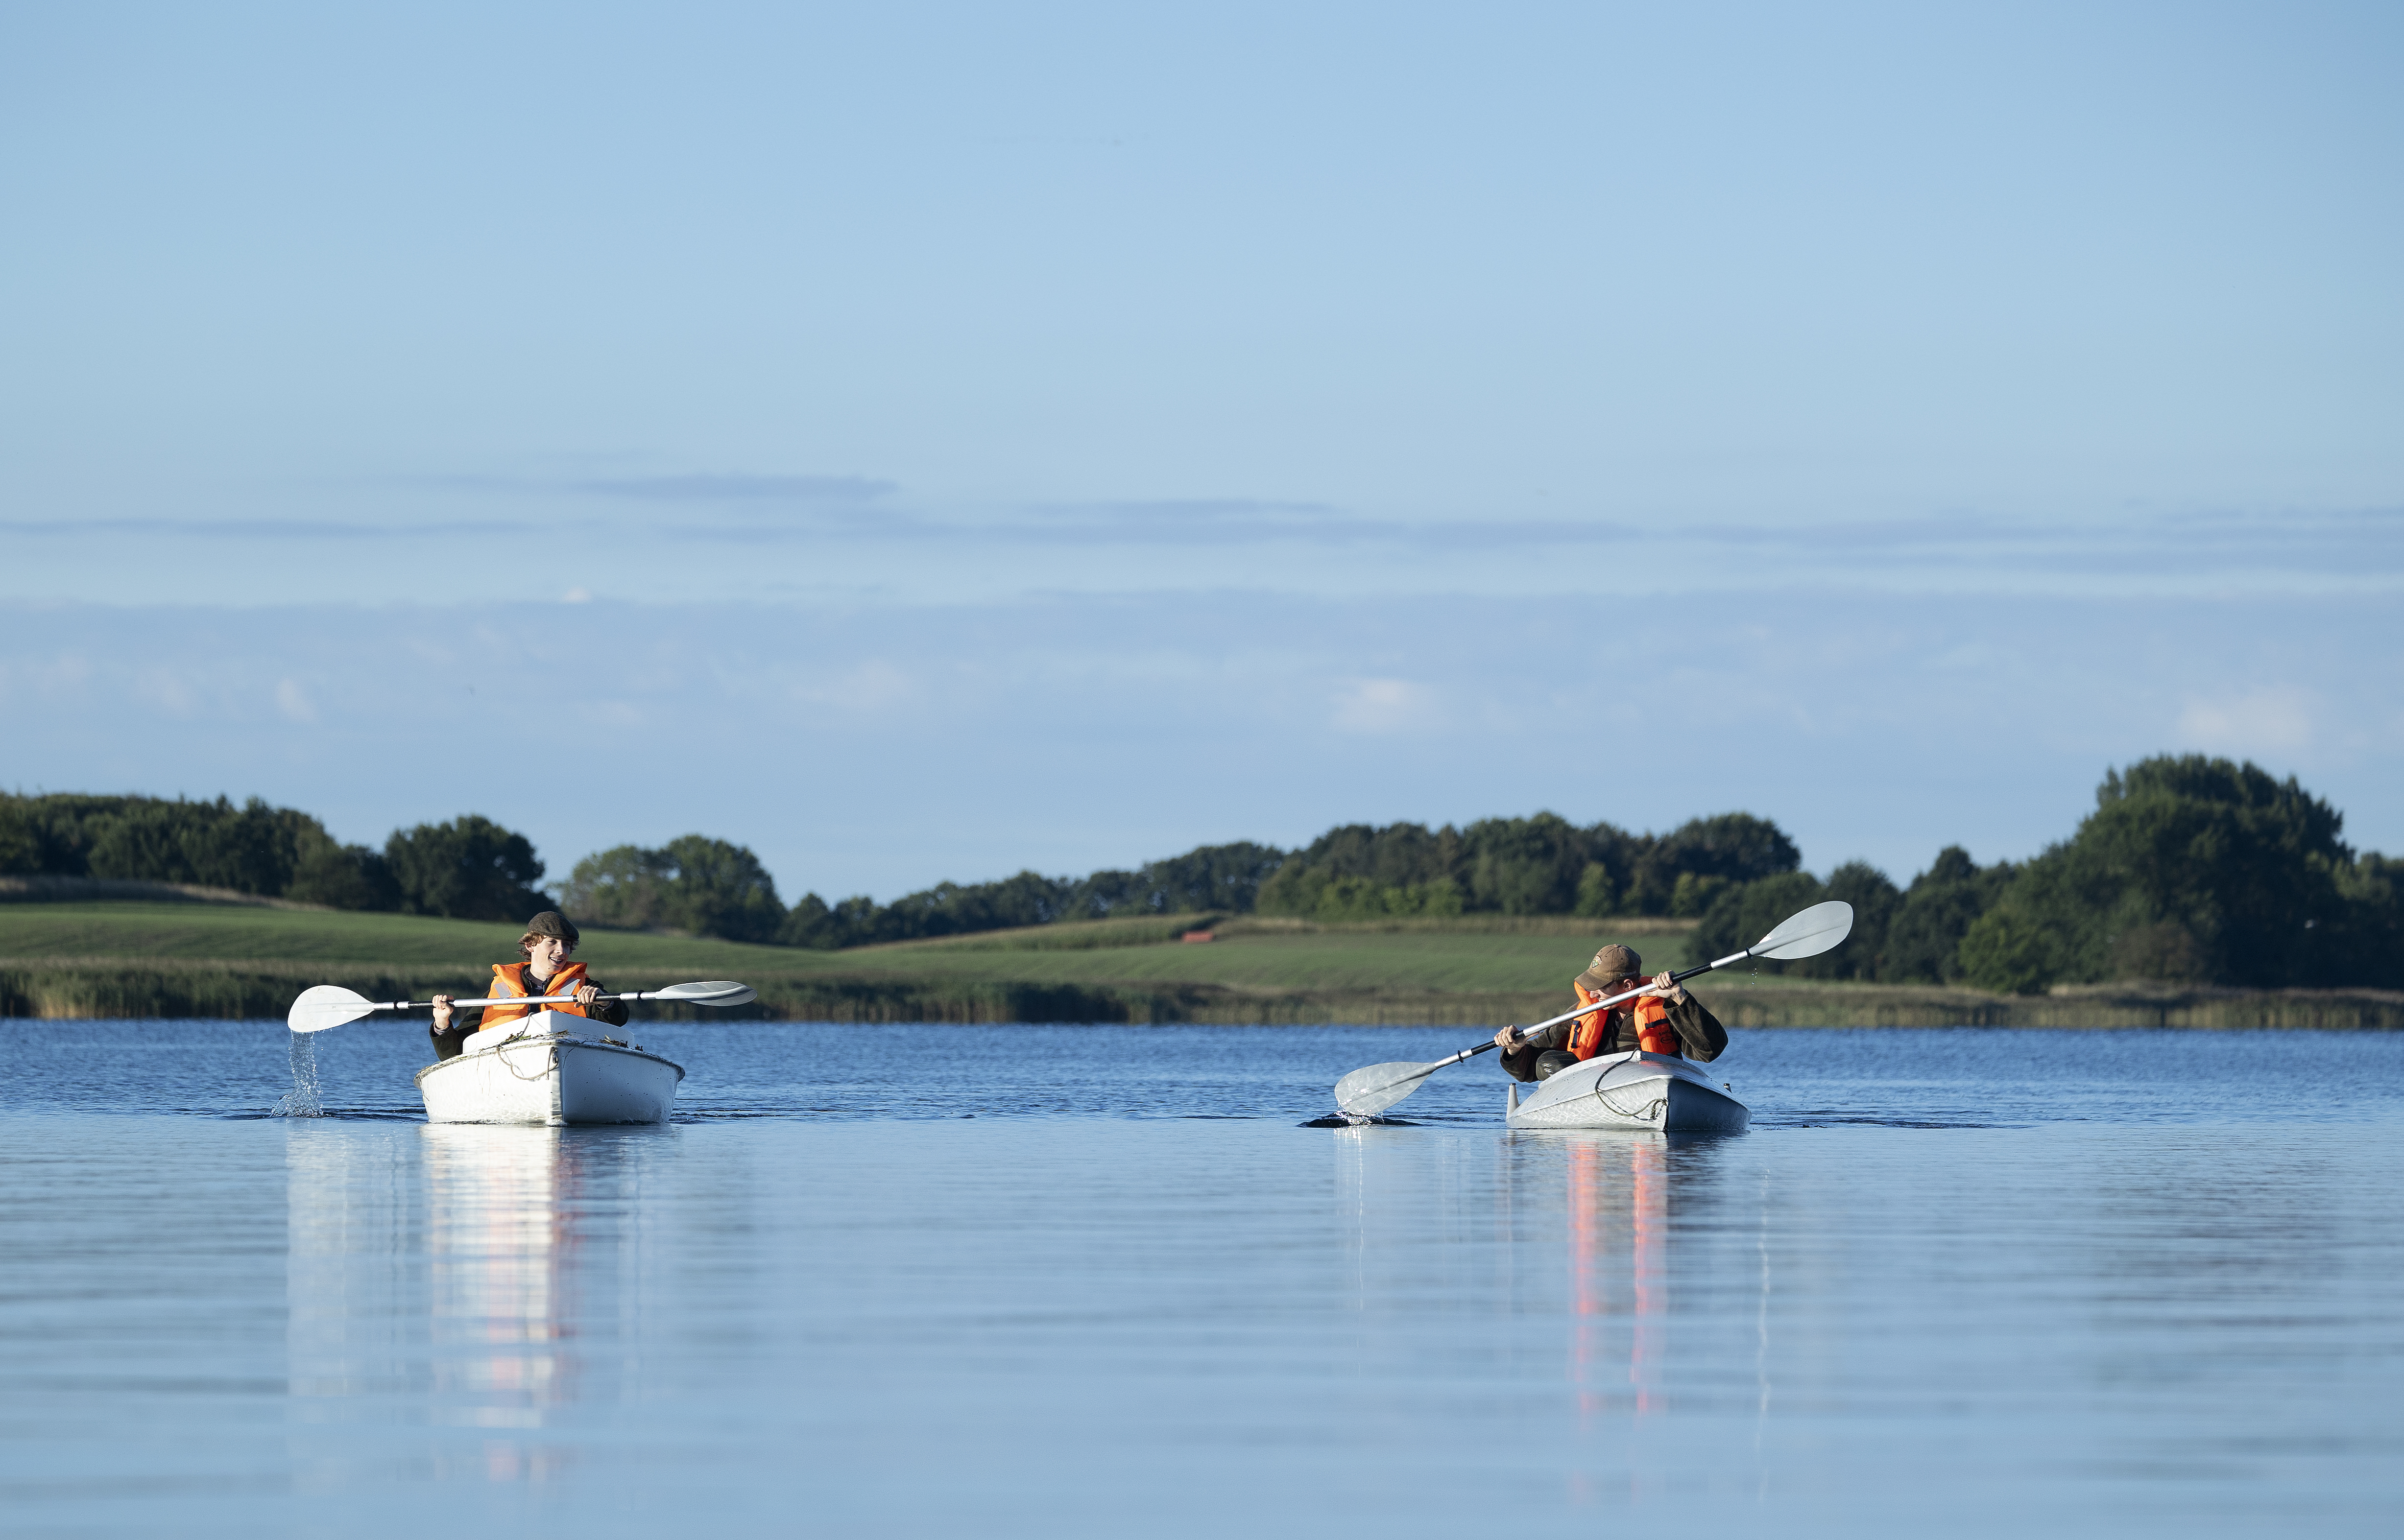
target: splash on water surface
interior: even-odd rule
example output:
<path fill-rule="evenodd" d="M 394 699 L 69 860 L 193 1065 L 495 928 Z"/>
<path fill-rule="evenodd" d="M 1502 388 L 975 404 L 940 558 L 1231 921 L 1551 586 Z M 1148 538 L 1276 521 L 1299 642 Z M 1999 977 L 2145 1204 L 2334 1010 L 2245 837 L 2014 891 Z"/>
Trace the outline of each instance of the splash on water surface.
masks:
<path fill-rule="evenodd" d="M 326 1116 L 319 1098 L 319 1082 L 312 1033 L 290 1033 L 288 1053 L 293 1083 L 292 1089 L 277 1101 L 273 1109 L 273 1116 L 308 1117 Z"/>

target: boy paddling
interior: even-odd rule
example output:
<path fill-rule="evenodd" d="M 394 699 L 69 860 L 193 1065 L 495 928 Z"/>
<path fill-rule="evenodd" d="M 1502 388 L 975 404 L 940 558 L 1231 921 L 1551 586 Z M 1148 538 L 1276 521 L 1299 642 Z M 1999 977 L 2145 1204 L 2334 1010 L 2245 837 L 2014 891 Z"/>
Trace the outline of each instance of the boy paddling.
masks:
<path fill-rule="evenodd" d="M 493 965 L 493 997 L 531 998 L 553 994 L 574 994 L 575 1004 L 537 1007 L 500 1004 L 483 1008 L 481 1022 L 453 1021 L 454 994 L 433 994 L 434 1016 L 428 1032 L 440 1061 L 459 1056 L 466 1037 L 476 1032 L 527 1016 L 535 1009 L 551 1009 L 622 1026 L 629 1018 L 623 1000 L 598 1001 L 598 996 L 609 992 L 587 975 L 584 964 L 567 961 L 581 936 L 575 926 L 557 911 L 541 911 L 531 918 L 518 943 L 524 962 Z"/>
<path fill-rule="evenodd" d="M 1728 1038 L 1721 1023 L 1665 971 L 1644 987 L 1643 995 L 1610 1009 L 1591 1012 L 1522 1038 L 1516 1027 L 1505 1027 L 1494 1036 L 1505 1072 L 1520 1081 L 1540 1081 L 1578 1062 L 1597 1056 L 1640 1050 L 1710 1062 L 1725 1049 Z M 1572 981 L 1579 1005 L 1592 1004 L 1630 989 L 1642 978 L 1641 958 L 1631 948 L 1614 944 L 1600 949 L 1588 968 Z"/>

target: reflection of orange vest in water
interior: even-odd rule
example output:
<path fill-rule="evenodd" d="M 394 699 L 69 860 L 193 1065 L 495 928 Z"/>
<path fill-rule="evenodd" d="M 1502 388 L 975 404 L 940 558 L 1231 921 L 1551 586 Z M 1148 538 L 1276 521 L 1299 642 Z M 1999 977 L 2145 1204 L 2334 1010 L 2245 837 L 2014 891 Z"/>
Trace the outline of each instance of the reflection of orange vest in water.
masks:
<path fill-rule="evenodd" d="M 1679 1040 L 1667 1020 L 1667 1008 L 1658 997 L 1648 996 L 1628 1003 L 1638 1029 L 1639 1044 L 1642 1051 L 1683 1057 Z M 1575 1020 L 1569 1039 L 1569 1050 L 1580 1061 L 1591 1059 L 1602 1049 L 1612 1011 L 1597 1011 Z M 1608 997 L 1573 981 L 1573 988 L 1581 1004 L 1590 1004 Z"/>
<path fill-rule="evenodd" d="M 587 981 L 584 964 L 567 963 L 537 988 L 529 988 L 524 976 L 530 964 L 524 962 L 493 965 L 495 997 L 530 998 L 539 994 L 571 994 Z M 481 1030 L 488 1030 L 496 1025 L 523 1018 L 538 1009 L 550 1009 L 581 1017 L 590 1015 L 584 1008 L 572 1003 L 538 1007 L 514 1005 L 499 1005 L 485 1007 Z"/>

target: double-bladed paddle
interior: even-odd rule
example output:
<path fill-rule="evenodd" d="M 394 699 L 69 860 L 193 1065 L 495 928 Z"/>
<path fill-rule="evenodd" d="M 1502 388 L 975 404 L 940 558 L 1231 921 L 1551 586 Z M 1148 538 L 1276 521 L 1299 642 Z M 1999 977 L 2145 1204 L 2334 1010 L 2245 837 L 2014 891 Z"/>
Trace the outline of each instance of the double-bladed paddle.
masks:
<path fill-rule="evenodd" d="M 1810 907 L 1782 922 L 1751 949 L 1670 975 L 1674 982 L 1750 959 L 1796 960 L 1824 953 L 1845 940 L 1852 923 L 1852 907 L 1838 900 Z M 1349 1073 L 1337 1082 L 1334 1090 L 1338 1107 L 1349 1117 L 1365 1117 L 1380 1113 L 1410 1095 L 1434 1072 L 1498 1047 L 1490 1040 L 1433 1062 L 1398 1061 L 1369 1066 Z M 1641 996 L 1655 987 L 1649 980 L 1642 986 L 1573 1009 L 1517 1032 L 1523 1036 Z"/>
<path fill-rule="evenodd" d="M 287 1024 L 294 1033 L 320 1032 L 356 1020 L 376 1011 L 431 1008 L 433 1001 L 374 1002 L 341 986 L 322 985 L 307 989 L 296 999 L 287 1016 Z M 658 991 L 598 995 L 599 1000 L 669 1001 L 716 1007 L 739 1006 L 756 999 L 756 990 L 730 979 L 671 985 Z M 453 1000 L 454 1008 L 501 1005 L 536 1006 L 575 1003 L 575 994 Z"/>

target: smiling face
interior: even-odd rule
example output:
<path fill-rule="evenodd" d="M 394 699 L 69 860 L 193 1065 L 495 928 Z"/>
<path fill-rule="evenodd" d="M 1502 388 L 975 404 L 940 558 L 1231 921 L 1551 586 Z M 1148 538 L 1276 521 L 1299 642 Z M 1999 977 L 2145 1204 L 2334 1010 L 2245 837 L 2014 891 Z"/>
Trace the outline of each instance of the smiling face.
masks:
<path fill-rule="evenodd" d="M 569 944 L 559 937 L 535 935 L 523 944 L 530 964 L 529 973 L 537 978 L 548 978 L 556 973 L 566 961 L 571 950 Z"/>

